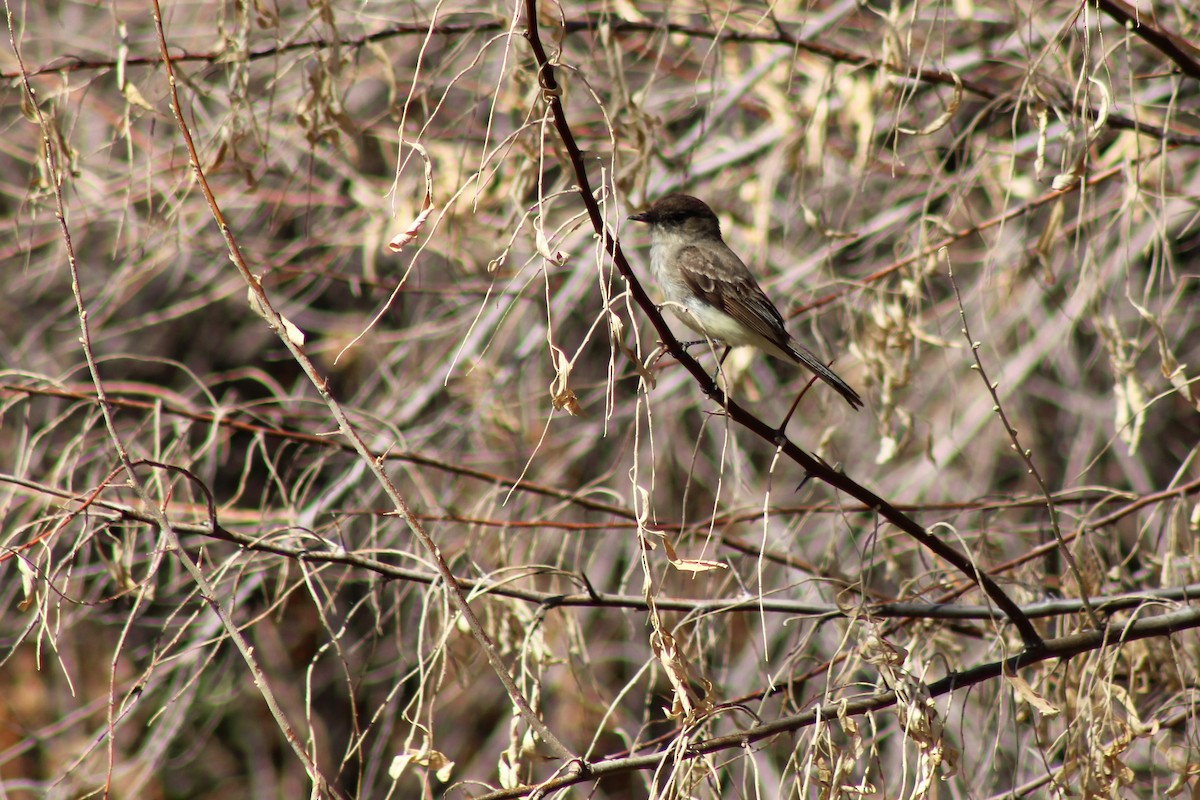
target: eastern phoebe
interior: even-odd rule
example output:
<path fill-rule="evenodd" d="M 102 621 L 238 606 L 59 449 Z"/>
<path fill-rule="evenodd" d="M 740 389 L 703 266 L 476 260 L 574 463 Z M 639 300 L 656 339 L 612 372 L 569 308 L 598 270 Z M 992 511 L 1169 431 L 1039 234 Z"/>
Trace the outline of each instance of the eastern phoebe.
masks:
<path fill-rule="evenodd" d="M 862 399 L 851 387 L 787 332 L 782 316 L 741 260 L 722 240 L 718 218 L 706 203 L 692 196 L 676 193 L 661 198 L 645 211 L 629 216 L 630 220 L 649 224 L 651 235 L 651 267 L 666 301 L 678 318 L 695 331 L 731 346 L 751 345 L 777 358 L 803 365 L 836 390 L 856 410 L 863 405 Z"/>

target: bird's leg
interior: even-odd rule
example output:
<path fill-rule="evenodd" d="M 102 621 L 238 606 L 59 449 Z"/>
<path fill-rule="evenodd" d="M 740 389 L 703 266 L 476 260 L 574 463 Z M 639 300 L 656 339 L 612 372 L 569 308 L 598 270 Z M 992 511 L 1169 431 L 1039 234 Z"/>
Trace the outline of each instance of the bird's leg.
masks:
<path fill-rule="evenodd" d="M 718 378 L 723 376 L 723 365 L 731 350 L 731 346 L 726 345 L 723 353 L 718 360 L 715 373 L 714 372 L 713 382 L 718 384 Z M 712 343 L 710 340 L 705 340 L 711 347 Z M 727 385 L 725 389 L 727 392 Z"/>
<path fill-rule="evenodd" d="M 777 429 L 778 436 L 781 438 L 786 436 L 786 428 L 791 419 L 798 407 L 800 401 L 805 393 L 802 392 L 797 395 L 790 408 Z"/>

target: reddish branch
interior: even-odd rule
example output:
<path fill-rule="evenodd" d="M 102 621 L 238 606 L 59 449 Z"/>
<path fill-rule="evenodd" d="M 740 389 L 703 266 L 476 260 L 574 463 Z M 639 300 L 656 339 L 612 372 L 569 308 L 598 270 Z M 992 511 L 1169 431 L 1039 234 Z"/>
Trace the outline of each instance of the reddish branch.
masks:
<path fill-rule="evenodd" d="M 666 22 L 615 19 L 607 16 L 566 20 L 561 27 L 565 34 L 590 33 L 602 26 L 613 36 L 636 34 L 681 34 L 689 37 L 731 43 L 750 43 L 783 45 L 847 65 L 885 71 L 928 83 L 955 86 L 955 76 L 947 70 L 911 65 L 899 65 L 822 42 L 801 40 L 782 29 L 768 33 L 743 32 L 725 28 L 717 29 Z M 507 20 L 424 23 L 396 23 L 381 30 L 359 36 L 336 40 L 318 37 L 250 50 L 243 55 L 248 62 L 277 58 L 280 54 L 338 47 L 354 48 L 400 36 L 419 35 L 458 36 L 508 30 Z M 1182 72 L 1192 78 L 1200 78 L 1200 65 L 1194 48 L 1179 36 L 1138 14 L 1121 0 L 1099 0 L 1100 9 L 1120 22 L 1131 25 L 1132 31 L 1176 63 Z M 1105 120 L 1113 129 L 1138 131 L 1169 145 L 1200 145 L 1200 134 L 1173 131 L 1110 111 Z M 117 60 L 69 57 L 30 70 L 28 75 L 111 69 L 118 67 Z M 995 101 L 1012 98 L 1012 88 L 960 76 L 961 87 L 973 95 Z M 228 51 L 177 52 L 171 57 L 175 63 L 190 62 L 213 63 L 229 58 Z M 155 55 L 126 57 L 121 63 L 124 67 L 157 65 L 161 59 Z M 1092 119 L 1097 117 L 1096 110 L 1080 103 L 1074 110 Z M 13 78 L 21 73 L 13 71 L 0 71 L 0 77 Z"/>
<path fill-rule="evenodd" d="M 197 485 L 205 496 L 204 523 L 171 522 L 170 529 L 181 535 L 198 536 L 229 542 L 248 551 L 266 553 L 309 564 L 345 566 L 370 572 L 384 579 L 431 585 L 442 578 L 437 572 L 399 566 L 372 555 L 333 545 L 323 550 L 318 534 L 297 545 L 293 537 L 282 539 L 269 535 L 252 535 L 229 529 L 219 520 L 209 489 L 194 475 L 178 467 L 142 460 L 137 463 L 178 472 Z M 747 612 L 845 618 L 857 614 L 883 619 L 995 620 L 995 609 L 981 605 L 951 605 L 942 600 L 873 602 L 851 611 L 840 605 L 812 603 L 775 598 L 738 596 L 705 598 L 659 597 L 653 602 L 658 609 L 704 615 Z M 549 607 L 609 608 L 647 610 L 645 596 L 596 591 L 581 573 L 533 567 L 526 573 L 529 578 L 553 576 L 583 587 L 583 591 L 568 594 L 523 588 L 509 574 L 495 581 L 487 577 L 458 576 L 457 582 L 476 596 L 498 596 Z M 102 499 L 99 494 L 119 472 L 113 472 L 97 487 L 83 495 L 15 476 L 0 474 L 0 482 L 68 504 L 59 523 L 46 534 L 36 535 L 35 542 L 57 533 L 86 510 L 91 520 L 106 524 L 132 522 L 148 525 L 159 525 L 158 517 L 134 506 Z M 1200 598 L 1200 583 L 1181 586 L 1090 597 L 1094 608 L 1109 615 L 1155 601 L 1186 602 Z M 1083 604 L 1078 598 L 1061 598 L 1022 605 L 1021 611 L 1031 619 L 1053 618 L 1081 612 Z M 1200 492 L 1200 478 L 1193 482 L 1155 495 L 1158 501 Z M 1105 519 L 1145 506 L 1142 497 Z M 13 552 L 26 548 L 29 542 L 9 547 Z M 817 671 L 825 671 L 829 664 L 822 664 Z"/>
<path fill-rule="evenodd" d="M 388 449 L 372 454 L 376 459 L 414 464 L 523 492 L 564 501 L 576 507 L 613 516 L 614 521 L 590 523 L 551 519 L 518 521 L 445 513 L 427 513 L 417 515 L 429 521 L 449 521 L 497 527 L 557 528 L 567 530 L 606 530 L 636 527 L 636 515 L 626 507 L 603 502 L 562 487 L 521 479 L 423 455 L 419 452 Z M 241 419 L 227 409 L 223 414 L 197 410 L 182 396 L 158 386 L 117 381 L 107 384 L 107 402 L 115 408 L 166 415 L 242 433 L 349 453 L 354 452 L 350 445 L 327 436 Z M 1014 496 L 1004 499 L 927 503 L 894 503 L 895 508 L 911 513 L 990 511 L 1043 506 L 1043 498 Z M 96 401 L 95 393 L 82 389 L 0 381 L 0 398 L 9 395 L 56 398 L 91 403 Z M 1054 494 L 1055 504 L 1081 504 L 1120 497 L 1138 501 L 1137 508 L 1179 494 L 1182 490 L 1167 490 L 1142 497 L 1102 490 L 1073 490 Z M 768 508 L 767 514 L 834 513 L 875 513 L 872 508 L 859 504 L 836 504 L 824 502 L 804 505 L 784 505 Z M 764 512 L 760 506 L 752 510 L 726 513 L 688 523 L 687 529 L 700 531 L 762 519 Z M 660 529 L 679 530 L 684 523 L 671 520 L 659 520 Z M 153 395 L 154 401 L 141 400 L 129 395 Z M 761 549 L 754 549 L 753 555 L 762 555 Z M 251 513 L 262 516 L 261 508 Z M 358 513 L 377 513 L 366 509 Z"/>

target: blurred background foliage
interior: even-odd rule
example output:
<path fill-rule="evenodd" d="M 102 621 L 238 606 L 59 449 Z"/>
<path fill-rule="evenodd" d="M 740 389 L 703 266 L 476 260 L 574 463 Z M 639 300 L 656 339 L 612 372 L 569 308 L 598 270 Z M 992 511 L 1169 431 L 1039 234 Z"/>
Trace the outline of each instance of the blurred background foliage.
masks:
<path fill-rule="evenodd" d="M 944 697 L 925 736 L 886 709 L 681 762 L 671 748 L 910 680 L 927 682 L 1020 649 L 1010 628 L 992 620 L 877 619 L 873 600 L 983 602 L 966 581 L 865 510 L 803 475 L 725 418 L 670 356 L 652 365 L 653 389 L 637 377 L 657 338 L 589 223 L 542 94 L 520 6 L 458 2 L 199 2 L 162 7 L 185 119 L 230 231 L 276 307 L 306 334 L 305 347 L 457 574 L 474 583 L 473 605 L 525 694 L 572 749 L 593 759 L 665 752 L 660 769 L 622 772 L 578 790 L 590 796 L 833 797 L 869 788 L 887 797 L 1030 795 L 1161 797 L 1196 783 L 1195 632 L 1047 663 L 1022 673 L 1055 714 L 1003 681 Z M 1136 619 L 1174 607 L 1197 576 L 1200 122 L 1196 114 L 1199 14 L 1191 3 L 799 2 L 624 2 L 539 3 L 537 21 L 608 226 L 648 283 L 645 233 L 623 220 L 670 190 L 705 198 L 794 331 L 868 399 L 859 414 L 793 367 L 738 351 L 724 365 L 734 396 L 774 426 L 804 391 L 787 433 L 967 552 L 1019 601 L 1166 591 L 1116 618 Z M 345 797 L 468 796 L 547 778 L 560 766 L 526 731 L 413 538 L 276 335 L 251 309 L 175 126 L 150 3 L 11 3 L 0 140 L 0 242 L 6 286 L 0 297 L 0 593 L 0 781 L 6 797 L 300 797 L 313 789 L 236 649 L 123 475 L 84 358 L 64 239 L 74 247 L 93 353 L 129 456 L 187 470 L 140 467 L 138 473 L 248 640 L 303 749 Z M 422 212 L 425 188 L 426 152 L 434 210 L 414 242 L 395 254 L 384 246 Z M 997 417 L 998 401 L 1052 495 L 1056 518 Z M 1038 620 L 1047 639 L 1087 625 L 1078 612 Z M 1077 574 L 1054 546 L 1053 522 L 1070 541 Z M 996 394 L 972 365 L 972 341 Z"/>

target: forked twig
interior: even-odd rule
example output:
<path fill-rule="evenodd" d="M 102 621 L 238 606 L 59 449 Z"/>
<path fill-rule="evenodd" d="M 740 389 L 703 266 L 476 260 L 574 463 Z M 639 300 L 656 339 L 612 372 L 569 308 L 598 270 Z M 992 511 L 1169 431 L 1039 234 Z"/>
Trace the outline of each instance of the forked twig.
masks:
<path fill-rule="evenodd" d="M 346 438 L 374 476 L 402 519 L 427 551 L 444 583 L 452 604 L 466 623 L 521 717 L 558 756 L 570 762 L 569 773 L 586 771 L 586 767 L 572 752 L 542 721 L 519 690 L 490 637 L 468 603 L 460 585 L 437 546 L 384 471 L 383 462 L 372 454 L 341 406 L 331 394 L 328 383 L 298 343 L 286 333 L 281 322 L 271 326 L 315 387 Z M 203 172 L 197 151 L 180 106 L 174 73 L 163 28 L 158 0 L 152 0 L 157 34 L 168 81 L 172 111 L 188 152 L 189 162 L 228 248 L 230 257 L 268 319 L 278 316 L 259 282 L 251 273 Z M 297 752 L 309 763 L 308 756 L 301 748 Z M 256 671 L 256 683 L 261 676 Z"/>

